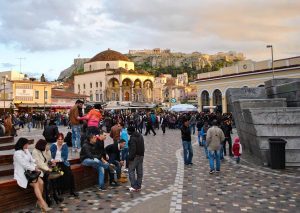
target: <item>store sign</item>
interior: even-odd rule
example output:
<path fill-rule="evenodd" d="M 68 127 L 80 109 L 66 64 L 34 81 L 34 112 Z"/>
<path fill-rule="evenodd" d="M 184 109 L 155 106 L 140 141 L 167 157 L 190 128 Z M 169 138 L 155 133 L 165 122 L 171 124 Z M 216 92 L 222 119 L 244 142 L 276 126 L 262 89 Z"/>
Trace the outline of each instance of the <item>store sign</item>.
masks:
<path fill-rule="evenodd" d="M 16 96 L 22 96 L 29 97 L 33 97 L 34 93 L 33 89 L 16 89 Z"/>

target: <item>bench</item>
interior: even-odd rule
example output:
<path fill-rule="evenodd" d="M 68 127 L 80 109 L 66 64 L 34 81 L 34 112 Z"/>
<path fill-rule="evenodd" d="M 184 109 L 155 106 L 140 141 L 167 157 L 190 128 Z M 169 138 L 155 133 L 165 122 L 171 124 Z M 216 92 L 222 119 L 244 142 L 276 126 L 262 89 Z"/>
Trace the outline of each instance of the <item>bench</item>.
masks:
<path fill-rule="evenodd" d="M 14 180 L 12 176 L 6 176 L 9 178 L 6 180 L 0 180 L 0 197 L 1 203 L 0 208 L 0 212 L 10 212 L 15 211 L 25 206 L 34 205 L 36 198 L 33 191 L 32 187 L 27 188 L 29 189 L 24 189 L 18 186 L 16 180 Z M 75 186 L 76 190 L 80 190 L 96 185 L 98 182 L 98 175 L 95 169 L 91 167 L 85 167 L 78 163 L 80 159 L 72 159 L 70 163 L 77 163 L 72 165 L 71 164 L 71 168 L 74 176 L 75 182 Z"/>

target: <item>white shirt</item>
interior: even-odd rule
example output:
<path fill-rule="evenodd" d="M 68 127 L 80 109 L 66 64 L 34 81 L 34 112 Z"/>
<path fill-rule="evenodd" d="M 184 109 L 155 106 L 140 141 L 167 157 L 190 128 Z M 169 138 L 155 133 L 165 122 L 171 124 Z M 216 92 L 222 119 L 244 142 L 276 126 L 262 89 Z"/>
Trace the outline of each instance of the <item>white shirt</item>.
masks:
<path fill-rule="evenodd" d="M 15 151 L 13 158 L 14 162 L 14 180 L 15 178 L 19 186 L 23 188 L 27 188 L 28 182 L 27 178 L 25 176 L 24 172 L 27 170 L 34 171 L 36 166 L 35 164 L 35 160 L 32 157 L 28 149 L 24 150 L 19 150 Z"/>
<path fill-rule="evenodd" d="M 55 160 L 57 160 L 61 162 L 62 161 L 61 154 L 61 150 L 57 149 L 56 153 Z"/>

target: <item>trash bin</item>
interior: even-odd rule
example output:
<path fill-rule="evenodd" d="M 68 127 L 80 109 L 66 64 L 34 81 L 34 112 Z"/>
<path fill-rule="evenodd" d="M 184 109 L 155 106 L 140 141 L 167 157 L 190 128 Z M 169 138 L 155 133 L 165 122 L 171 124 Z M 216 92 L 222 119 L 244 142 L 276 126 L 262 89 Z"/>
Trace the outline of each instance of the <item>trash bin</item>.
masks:
<path fill-rule="evenodd" d="M 270 153 L 270 164 L 272 169 L 285 169 L 285 149 L 286 141 L 280 138 L 271 138 L 269 139 Z"/>

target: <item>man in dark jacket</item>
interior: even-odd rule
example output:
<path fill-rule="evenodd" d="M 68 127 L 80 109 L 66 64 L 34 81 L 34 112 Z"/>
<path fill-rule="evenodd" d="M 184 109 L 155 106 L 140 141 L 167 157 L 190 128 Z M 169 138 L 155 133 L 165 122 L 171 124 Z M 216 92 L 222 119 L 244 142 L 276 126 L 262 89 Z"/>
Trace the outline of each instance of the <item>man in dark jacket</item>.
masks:
<path fill-rule="evenodd" d="M 58 128 L 55 123 L 54 120 L 50 120 L 49 125 L 44 127 L 43 135 L 45 138 L 45 139 L 48 143 L 52 143 L 56 142 L 58 133 L 59 133 Z"/>
<path fill-rule="evenodd" d="M 128 143 L 129 153 L 128 159 L 129 161 L 129 178 L 131 183 L 131 187 L 128 189 L 132 192 L 139 191 L 141 190 L 142 181 L 143 177 L 143 166 L 144 152 L 145 150 L 144 145 L 144 141 L 143 136 L 139 133 L 135 131 L 134 127 L 129 127 L 127 130 L 130 136 L 129 145 Z M 135 175 L 135 174 L 137 174 L 137 179 Z"/>
<path fill-rule="evenodd" d="M 123 148 L 125 145 L 126 141 L 123 139 L 121 139 L 118 143 L 114 143 L 107 146 L 106 145 L 105 151 L 109 158 L 108 162 L 111 164 L 115 165 L 115 169 L 111 170 L 110 169 L 109 175 L 110 173 L 110 185 L 113 186 L 119 186 L 119 185 L 116 179 L 117 178 L 118 180 L 121 176 L 121 168 L 124 162 L 120 160 L 120 153 Z M 118 176 L 115 178 L 114 176 L 115 173 Z"/>
<path fill-rule="evenodd" d="M 225 157 L 223 157 L 223 153 L 224 151 L 224 156 L 226 156 L 226 142 L 228 142 L 229 146 L 229 153 L 230 157 L 233 157 L 232 150 L 232 141 L 231 136 L 232 128 L 231 123 L 229 119 L 226 119 L 221 126 L 221 128 L 224 134 L 225 138 L 225 140 L 223 142 L 223 150 L 221 150 L 222 154 L 221 152 L 221 159 Z"/>
<path fill-rule="evenodd" d="M 109 168 L 109 164 L 104 158 L 102 153 L 100 153 L 96 146 L 97 139 L 101 140 L 99 141 L 104 141 L 106 137 L 104 132 L 100 130 L 100 134 L 98 136 L 92 133 L 88 136 L 88 140 L 83 146 L 80 153 L 80 158 L 82 165 L 86 166 L 90 166 L 96 169 L 98 173 L 98 176 L 99 190 L 104 191 L 106 190 L 104 180 L 104 169 L 108 169 Z"/>
<path fill-rule="evenodd" d="M 183 125 L 181 129 L 181 133 L 183 149 L 184 159 L 184 164 L 187 165 L 193 165 L 192 161 L 193 155 L 193 151 L 191 141 L 191 130 L 189 127 L 189 122 L 188 118 L 183 118 Z"/>

